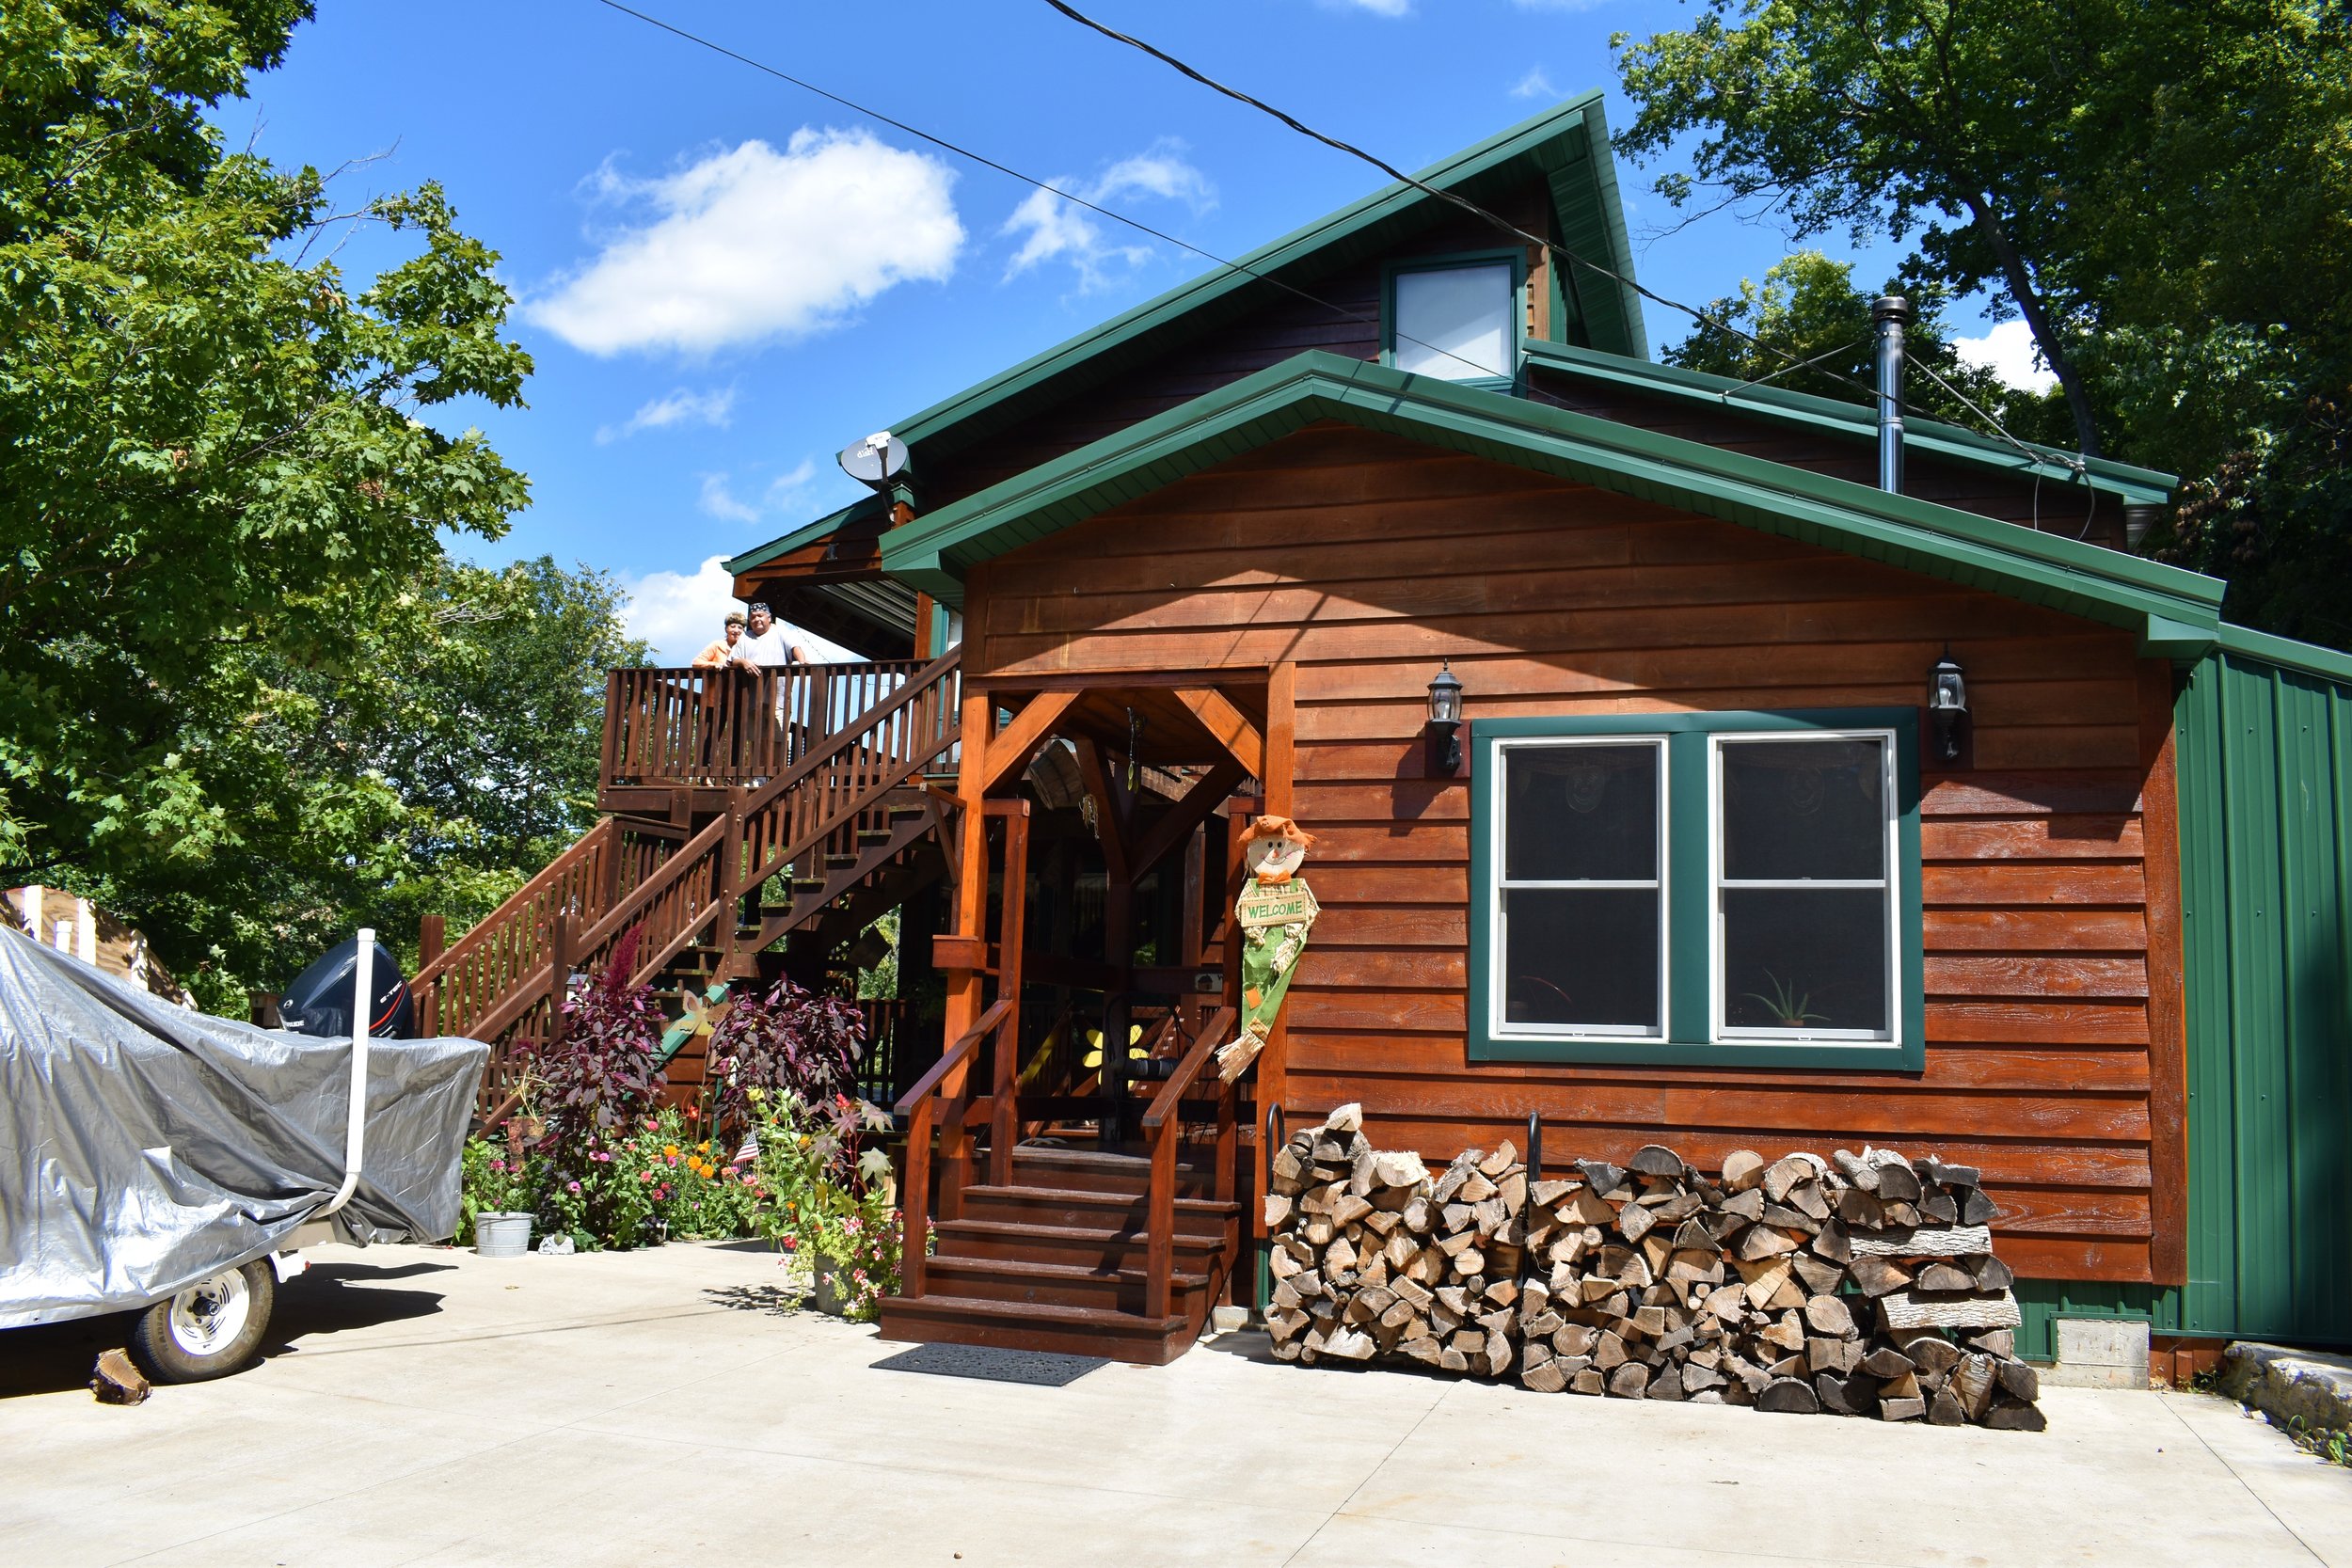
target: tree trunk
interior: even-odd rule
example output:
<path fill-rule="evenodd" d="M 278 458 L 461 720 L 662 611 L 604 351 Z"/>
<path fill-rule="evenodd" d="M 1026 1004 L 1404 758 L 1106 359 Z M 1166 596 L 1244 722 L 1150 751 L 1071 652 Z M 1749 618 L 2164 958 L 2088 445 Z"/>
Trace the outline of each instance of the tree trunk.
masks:
<path fill-rule="evenodd" d="M 2076 429 L 2079 453 L 2089 458 L 2100 455 L 2096 423 L 2079 370 L 2060 344 L 2044 305 L 2035 289 L 2026 261 L 1997 218 L 1988 197 L 1973 196 L 1966 198 L 1974 224 L 1994 251 L 2010 293 L 2033 334 L 2038 346 L 2065 394 Z"/>

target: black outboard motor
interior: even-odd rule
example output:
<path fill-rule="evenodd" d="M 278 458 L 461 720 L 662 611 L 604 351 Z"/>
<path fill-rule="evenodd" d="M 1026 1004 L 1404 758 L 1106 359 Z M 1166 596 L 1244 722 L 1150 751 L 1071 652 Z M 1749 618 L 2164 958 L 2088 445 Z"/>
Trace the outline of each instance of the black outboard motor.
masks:
<path fill-rule="evenodd" d="M 303 972 L 278 1002 L 282 1027 L 312 1036 L 350 1037 L 358 942 L 356 937 L 330 949 Z M 412 1037 L 415 1009 L 412 993 L 389 949 L 378 942 L 371 958 L 370 1037 L 383 1038 Z"/>

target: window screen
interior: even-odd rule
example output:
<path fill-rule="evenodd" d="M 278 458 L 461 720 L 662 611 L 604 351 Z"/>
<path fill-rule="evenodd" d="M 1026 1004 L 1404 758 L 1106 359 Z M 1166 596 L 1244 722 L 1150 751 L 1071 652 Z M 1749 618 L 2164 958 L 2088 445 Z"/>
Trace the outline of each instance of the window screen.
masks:
<path fill-rule="evenodd" d="M 1822 736 L 1800 737 L 1718 737 L 1715 777 L 1718 1017 L 1726 1035 L 1837 1038 L 1886 1038 L 1893 1031 L 1891 736 Z"/>
<path fill-rule="evenodd" d="M 1495 917 L 1502 960 L 1491 979 L 1498 990 L 1495 1010 L 1504 1031 L 1546 1035 L 1661 1036 L 1663 1032 L 1663 820 L 1664 745 L 1661 739 L 1518 745 L 1503 749 L 1499 788 L 1502 819 Z"/>

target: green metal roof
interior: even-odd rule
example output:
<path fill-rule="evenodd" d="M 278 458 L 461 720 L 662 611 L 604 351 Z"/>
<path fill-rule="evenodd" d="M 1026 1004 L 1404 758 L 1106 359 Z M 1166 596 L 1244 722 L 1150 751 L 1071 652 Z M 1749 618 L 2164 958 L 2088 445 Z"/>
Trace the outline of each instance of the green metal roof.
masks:
<path fill-rule="evenodd" d="M 1379 254 L 1451 206 L 1398 182 L 1238 259 L 1235 267 L 1218 267 L 892 426 L 913 448 L 917 475 L 924 457 L 968 446 L 1043 403 L 1057 400 L 1263 304 L 1280 292 L 1253 273 L 1312 291 L 1312 280 L 1337 266 Z M 1418 180 L 1476 198 L 1481 190 L 1540 175 L 1550 183 L 1565 243 L 1629 279 L 1634 268 L 1619 205 L 1600 92 L 1596 89 L 1566 102 L 1419 172 Z M 1577 285 L 1589 335 L 1612 349 L 1641 356 L 1648 352 L 1636 294 L 1583 269 Z"/>
<path fill-rule="evenodd" d="M 1321 420 L 1337 420 L 1773 532 L 2134 630 L 2147 652 L 2190 659 L 2215 643 L 2223 582 L 2199 574 L 1807 470 L 1529 401 L 1312 350 L 1136 424 L 882 536 L 884 570 L 954 606 L 968 568 Z"/>
<path fill-rule="evenodd" d="M 911 470 L 918 479 L 925 463 L 971 447 L 1048 404 L 1105 382 L 1281 296 L 1280 282 L 1313 293 L 1317 279 L 1336 267 L 1380 255 L 1453 207 L 1409 185 L 1397 182 L 1144 303 L 890 427 L 912 448 Z M 1618 193 L 1601 93 L 1597 89 L 1572 99 L 1420 172 L 1416 179 L 1472 198 L 1518 182 L 1539 177 L 1549 189 L 1563 245 L 1630 280 L 1634 264 Z M 1629 284 L 1572 265 L 1563 269 L 1569 308 L 1589 341 L 1637 358 L 1648 353 L 1638 295 Z M 729 572 L 740 573 L 803 546 L 859 515 L 861 501 L 726 562 Z"/>
<path fill-rule="evenodd" d="M 1868 440 L 1876 439 L 1876 411 L 1868 406 L 1771 386 L 1763 386 L 1572 345 L 1532 340 L 1525 344 L 1526 359 L 1537 371 L 1720 408 L 1771 421 Z M 2164 505 L 2180 483 L 2176 476 L 2026 443 L 2027 451 L 1996 437 L 1939 421 L 1905 416 L 1906 448 L 1941 457 L 2060 483 L 2084 483 L 2130 504 Z"/>

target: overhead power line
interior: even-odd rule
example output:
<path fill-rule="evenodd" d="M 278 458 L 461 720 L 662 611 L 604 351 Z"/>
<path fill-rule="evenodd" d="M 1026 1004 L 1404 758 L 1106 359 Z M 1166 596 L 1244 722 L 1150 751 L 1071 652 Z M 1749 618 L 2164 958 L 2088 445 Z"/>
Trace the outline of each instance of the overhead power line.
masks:
<path fill-rule="evenodd" d="M 1269 116 L 1297 134 L 1371 165 L 1392 179 L 1449 203 L 1544 253 L 1604 277 L 1645 298 L 1741 340 L 1786 361 L 1778 374 L 1808 367 L 1875 400 L 1876 388 L 1818 362 L 1827 355 L 1805 360 L 1720 318 L 1660 293 L 1621 272 L 1527 230 L 1458 193 L 1427 183 L 1361 148 L 1316 129 L 1279 108 L 1218 80 L 1148 41 L 1107 25 L 1061 0 L 1042 2 L 1070 20 L 1113 40 L 1140 51 L 1203 87 Z M 2036 461 L 2053 454 L 2036 451 L 2010 434 L 1997 420 L 1963 396 L 1921 360 L 1921 368 L 1987 423 L 1994 435 Z M 2088 470 L 2078 456 L 2064 453 L 2060 458 L 2081 477 Z"/>
<path fill-rule="evenodd" d="M 1322 297 L 1280 278 L 1223 257 L 1201 246 L 1030 175 L 969 148 L 861 103 L 693 32 L 614 0 L 596 0 L 599 5 L 906 134 L 937 148 L 1211 261 L 1216 265 L 1267 284 L 1353 323 L 1379 329 L 1379 320 Z M 1487 375 L 1494 370 L 1440 347 L 1400 333 L 1398 338 Z"/>

